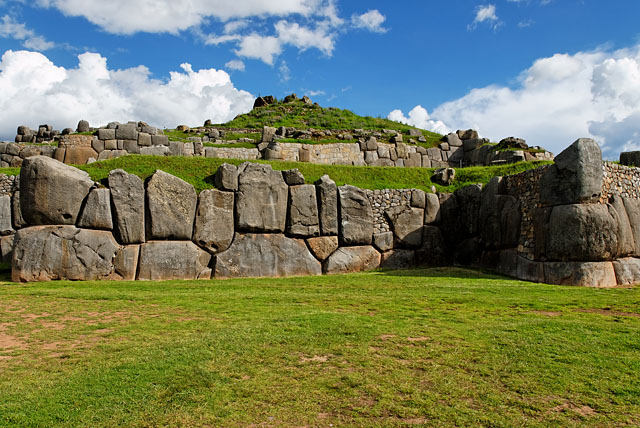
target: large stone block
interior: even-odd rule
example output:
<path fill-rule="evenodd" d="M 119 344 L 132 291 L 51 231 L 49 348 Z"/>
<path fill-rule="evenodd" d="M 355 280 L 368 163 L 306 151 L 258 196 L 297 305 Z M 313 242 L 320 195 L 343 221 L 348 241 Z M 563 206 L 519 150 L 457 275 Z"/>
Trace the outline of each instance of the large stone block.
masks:
<path fill-rule="evenodd" d="M 308 246 L 314 256 L 321 262 L 325 260 L 338 248 L 339 244 L 337 236 L 322 236 L 320 237 L 310 238 L 306 240 Z"/>
<path fill-rule="evenodd" d="M 121 140 L 132 140 L 137 141 L 138 137 L 137 124 L 118 124 L 116 130 L 116 139 Z"/>
<path fill-rule="evenodd" d="M 113 203 L 116 235 L 123 244 L 133 244 L 145 242 L 145 194 L 144 185 L 141 179 L 133 174 L 129 174 L 119 169 L 111 171 L 108 180 L 110 190 Z"/>
<path fill-rule="evenodd" d="M 635 285 L 640 284 L 640 259 L 636 258 L 623 258 L 613 262 L 613 265 L 618 285 Z"/>
<path fill-rule="evenodd" d="M 287 221 L 287 233 L 296 237 L 309 237 L 318 236 L 320 232 L 318 213 L 318 206 L 316 198 L 316 189 L 314 185 L 298 185 L 289 187 L 289 203 L 288 205 L 289 213 Z"/>
<path fill-rule="evenodd" d="M 373 234 L 373 244 L 378 251 L 383 252 L 393 249 L 394 245 L 394 236 L 393 232 L 382 232 L 384 233 Z"/>
<path fill-rule="evenodd" d="M 20 175 L 20 203 L 24 220 L 31 225 L 47 225 L 51 224 L 68 225 L 75 224 L 83 202 L 94 184 L 88 173 L 63 164 L 51 158 L 40 156 L 25 159 Z"/>
<path fill-rule="evenodd" d="M 190 240 L 192 236 L 197 200 L 197 195 L 193 186 L 179 178 L 158 169 L 149 180 L 147 184 L 146 194 L 149 217 L 149 225 L 150 239 L 157 240 L 163 239 Z"/>
<path fill-rule="evenodd" d="M 622 198 L 625 210 L 626 211 L 635 245 L 634 248 L 633 255 L 640 258 L 640 200 L 629 198 Z"/>
<path fill-rule="evenodd" d="M 401 250 L 396 249 L 381 254 L 381 268 L 385 269 L 394 270 L 408 269 L 412 268 L 416 266 L 416 262 L 415 251 L 411 250 Z"/>
<path fill-rule="evenodd" d="M 416 260 L 419 265 L 436 266 L 441 266 L 451 264 L 451 257 L 448 256 L 447 246 L 441 230 L 438 226 L 423 226 L 423 243 L 421 248 L 416 251 Z"/>
<path fill-rule="evenodd" d="M 615 196 L 610 199 L 610 201 L 613 211 L 609 210 L 613 215 L 618 227 L 617 231 L 618 243 L 618 249 L 616 257 L 623 257 L 635 254 L 636 245 L 634 237 L 633 230 L 626 211 L 623 199 L 619 196 Z"/>
<path fill-rule="evenodd" d="M 220 166 L 216 172 L 214 179 L 215 185 L 219 190 L 228 191 L 234 191 L 238 190 L 238 168 L 234 165 L 225 163 Z"/>
<path fill-rule="evenodd" d="M 286 224 L 286 219 L 288 195 L 288 187 L 279 171 L 273 171 L 270 165 L 254 164 L 245 164 L 238 178 L 238 188 L 236 205 L 236 223 L 239 230 L 253 232 L 284 232 Z"/>
<path fill-rule="evenodd" d="M 140 251 L 140 245 L 131 245 L 122 247 L 120 249 L 117 253 L 114 262 L 114 266 L 116 273 L 122 277 L 122 280 L 129 281 L 134 281 L 136 277 Z"/>
<path fill-rule="evenodd" d="M 380 266 L 381 260 L 381 255 L 373 246 L 356 246 L 354 247 L 342 247 L 335 251 L 326 261 L 324 265 L 324 272 L 327 274 L 340 274 L 374 270 Z"/>
<path fill-rule="evenodd" d="M 363 190 L 353 186 L 347 185 L 338 188 L 340 204 L 340 234 L 341 242 L 345 245 L 352 245 L 371 244 L 373 232 L 373 224 L 374 220 L 372 207 L 368 198 Z"/>
<path fill-rule="evenodd" d="M 426 193 L 425 196 L 425 211 L 424 224 L 432 224 L 440 222 L 440 204 L 439 199 L 437 195 L 433 193 Z"/>
<path fill-rule="evenodd" d="M 546 262 L 544 266 L 545 282 L 549 284 L 594 287 L 600 287 L 605 288 L 617 286 L 617 281 L 614 268 L 612 262 Z"/>
<path fill-rule="evenodd" d="M 336 184 L 328 175 L 324 175 L 319 180 L 315 182 L 317 193 L 319 212 L 319 217 L 322 235 L 337 235 L 339 231 L 338 210 L 338 192 Z"/>
<path fill-rule="evenodd" d="M 502 177 L 495 177 L 482 189 L 481 201 L 479 213 L 479 224 L 480 234 L 486 245 L 495 249 L 516 247 L 520 236 L 520 229 L 522 216 L 519 202 L 515 197 L 506 195 L 499 194 L 502 186 Z"/>
<path fill-rule="evenodd" d="M 0 196 L 0 235 L 5 235 L 12 234 L 14 231 L 12 219 L 12 205 L 11 196 L 7 195 L 2 195 L 4 196 Z"/>
<path fill-rule="evenodd" d="M 0 251 L 1 261 L 4 263 L 11 263 L 12 259 L 14 242 L 14 235 L 9 235 L 0 237 Z"/>
<path fill-rule="evenodd" d="M 419 208 L 414 208 L 406 206 L 400 206 L 387 209 L 385 213 L 392 227 L 398 246 L 406 248 L 416 248 L 422 245 L 424 217 L 424 210 Z"/>
<path fill-rule="evenodd" d="M 565 205 L 591 201 L 598 198 L 601 194 L 603 182 L 602 157 L 600 147 L 593 139 L 579 139 L 556 157 L 554 165 L 549 166 L 543 175 L 540 182 L 540 195 L 542 203 L 546 205 Z"/>
<path fill-rule="evenodd" d="M 46 281 L 59 279 L 80 280 L 121 279 L 114 271 L 113 261 L 119 248 L 117 243 L 110 232 L 78 229 L 74 226 L 38 226 L 22 229 L 16 233 L 12 266 L 12 280 L 16 282 Z"/>
<path fill-rule="evenodd" d="M 138 280 L 154 281 L 177 280 L 210 279 L 211 273 L 209 266 L 211 259 L 211 255 L 198 247 L 191 241 L 155 241 L 140 245 L 140 255 Z"/>
<path fill-rule="evenodd" d="M 611 213 L 612 208 L 608 205 L 563 205 L 554 207 L 550 216 L 545 240 L 547 261 L 601 261 L 610 260 L 615 257 L 618 251 L 618 239 L 617 235 L 618 225 Z"/>
<path fill-rule="evenodd" d="M 230 248 L 216 256 L 215 271 L 215 278 L 256 277 L 277 277 L 318 275 L 322 273 L 320 262 L 311 254 L 303 240 L 289 238 L 279 234 L 238 234 Z"/>
<path fill-rule="evenodd" d="M 104 229 L 109 230 L 113 229 L 113 225 L 111 209 L 111 193 L 109 189 L 99 188 L 101 189 L 94 189 L 90 192 L 78 221 L 78 226 L 80 227 L 92 229 Z"/>
<path fill-rule="evenodd" d="M 234 236 L 234 192 L 225 192 L 213 189 L 201 192 L 197 208 L 193 240 L 196 244 L 212 253 L 215 253 L 226 250 L 232 243 Z"/>

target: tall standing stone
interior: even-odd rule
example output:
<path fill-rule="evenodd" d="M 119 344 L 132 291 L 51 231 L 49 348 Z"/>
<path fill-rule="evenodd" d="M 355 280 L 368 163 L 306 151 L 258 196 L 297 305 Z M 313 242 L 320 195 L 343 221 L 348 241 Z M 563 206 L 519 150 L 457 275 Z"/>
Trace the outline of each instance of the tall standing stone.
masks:
<path fill-rule="evenodd" d="M 110 172 L 108 180 L 112 198 L 114 211 L 115 229 L 122 244 L 133 244 L 145 242 L 145 194 L 144 185 L 141 179 L 135 175 L 126 173 L 124 170 L 118 169 Z"/>
<path fill-rule="evenodd" d="M 239 230 L 253 232 L 271 232 L 280 233 L 285 231 L 288 196 L 288 187 L 279 171 L 273 171 L 270 165 L 254 164 L 245 164 L 243 169 L 238 178 L 238 188 L 236 204 L 236 222 Z"/>
<path fill-rule="evenodd" d="M 158 169 L 149 180 L 147 185 L 146 194 L 149 217 L 149 227 L 151 239 L 165 239 L 190 240 L 192 236 L 197 201 L 197 197 L 194 187 L 190 184 L 179 178 Z"/>
<path fill-rule="evenodd" d="M 347 185 L 338 188 L 340 201 L 340 214 L 341 218 L 340 229 L 340 236 L 341 240 L 344 245 L 360 245 L 364 244 L 368 245 L 372 243 L 373 229 L 373 211 L 369 200 L 366 194 L 363 190 L 353 186 Z"/>
<path fill-rule="evenodd" d="M 320 232 L 316 197 L 316 190 L 314 185 L 298 185 L 289 187 L 289 193 L 290 195 L 288 208 L 289 212 L 287 223 L 287 233 L 296 237 L 309 237 L 318 236 Z"/>
<path fill-rule="evenodd" d="M 193 240 L 196 244 L 212 253 L 215 253 L 226 250 L 232 243 L 234 236 L 234 193 L 215 190 L 205 190 L 200 194 L 196 216 Z"/>
<path fill-rule="evenodd" d="M 319 180 L 315 182 L 316 190 L 317 194 L 321 234 L 326 236 L 337 235 L 339 231 L 338 212 L 338 192 L 336 184 L 328 175 L 323 175 Z"/>
<path fill-rule="evenodd" d="M 75 224 L 83 202 L 94 184 L 88 173 L 62 163 L 50 158 L 42 156 L 34 156 L 24 160 L 20 175 L 20 204 L 24 220 L 31 225 L 71 225 Z"/>
<path fill-rule="evenodd" d="M 12 212 L 11 197 L 8 195 L 0 196 L 0 235 L 6 235 L 10 234 L 14 232 L 12 221 Z"/>
<path fill-rule="evenodd" d="M 109 189 L 93 189 L 89 194 L 82 213 L 79 218 L 78 223 L 79 227 L 94 229 L 102 229 L 111 230 L 113 226 L 111 210 L 111 193 Z"/>

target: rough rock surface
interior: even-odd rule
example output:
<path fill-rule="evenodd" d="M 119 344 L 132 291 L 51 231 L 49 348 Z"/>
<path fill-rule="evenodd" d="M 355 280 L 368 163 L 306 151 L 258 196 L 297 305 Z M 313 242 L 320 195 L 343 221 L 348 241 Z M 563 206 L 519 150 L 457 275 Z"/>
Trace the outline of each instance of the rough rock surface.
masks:
<path fill-rule="evenodd" d="M 425 194 L 425 214 L 424 223 L 429 224 L 438 223 L 440 220 L 440 204 L 438 196 L 434 193 Z"/>
<path fill-rule="evenodd" d="M 185 280 L 196 279 L 209 279 L 211 276 L 211 270 L 209 266 L 211 255 L 205 251 L 200 249 L 193 243 L 189 241 L 153 241 L 140 246 L 140 254 L 138 280 L 157 281 L 185 279 Z"/>
<path fill-rule="evenodd" d="M 401 269 L 409 269 L 415 266 L 416 262 L 415 251 L 411 250 L 405 250 L 395 249 L 382 254 L 381 268 L 386 269 L 398 270 Z"/>
<path fill-rule="evenodd" d="M 452 261 L 447 259 L 448 252 L 444 237 L 440 228 L 435 226 L 424 226 L 423 231 L 423 243 L 422 248 L 416 251 L 416 260 L 419 265 L 434 266 L 443 266 L 451 263 Z"/>
<path fill-rule="evenodd" d="M 373 235 L 373 244 L 380 252 L 384 252 L 393 249 L 394 243 L 394 237 L 393 232 L 385 232 L 381 233 Z"/>
<path fill-rule="evenodd" d="M 338 237 L 336 236 L 322 236 L 320 237 L 310 238 L 306 241 L 308 246 L 312 253 L 318 260 L 323 261 L 327 259 L 339 246 Z"/>
<path fill-rule="evenodd" d="M 24 220 L 31 225 L 71 225 L 75 224 L 83 202 L 94 183 L 89 177 L 88 173 L 62 163 L 50 158 L 42 156 L 34 156 L 24 160 L 20 175 L 20 203 Z"/>
<path fill-rule="evenodd" d="M 121 276 L 124 281 L 134 281 L 136 278 L 140 249 L 140 245 L 123 246 L 117 253 L 114 262 L 114 267 L 117 274 Z"/>
<path fill-rule="evenodd" d="M 391 225 L 399 246 L 407 248 L 417 248 L 422 244 L 422 240 L 424 219 L 424 210 L 419 208 L 413 208 L 406 206 L 399 206 L 388 209 L 385 213 Z"/>
<path fill-rule="evenodd" d="M 201 247 L 206 249 L 212 253 L 215 253 L 226 250 L 232 243 L 234 236 L 234 192 L 225 192 L 213 189 L 201 192 L 197 209 L 193 241 Z"/>
<path fill-rule="evenodd" d="M 343 244 L 348 245 L 372 244 L 373 224 L 374 219 L 371 204 L 364 191 L 354 186 L 346 185 L 338 188 L 339 193 L 341 221 L 340 224 L 341 233 L 340 234 Z"/>
<path fill-rule="evenodd" d="M 237 234 L 230 248 L 216 256 L 215 271 L 215 278 L 256 277 L 280 277 L 293 276 L 320 275 L 322 271 L 320 262 L 311 254 L 303 240 L 289 238 L 279 234 Z"/>
<path fill-rule="evenodd" d="M 3 263 L 11 263 L 12 255 L 13 255 L 14 235 L 8 235 L 0 238 L 0 251 L 1 259 Z"/>
<path fill-rule="evenodd" d="M 145 242 L 145 196 L 144 185 L 141 179 L 135 175 L 126 173 L 124 170 L 118 169 L 110 172 L 108 179 L 114 210 L 115 230 L 120 240 L 123 244 L 133 244 Z"/>
<path fill-rule="evenodd" d="M 633 285 L 640 284 L 640 259 L 634 258 L 623 258 L 613 262 L 613 265 L 618 285 Z"/>
<path fill-rule="evenodd" d="M 381 261 L 381 255 L 373 246 L 356 246 L 354 247 L 343 247 L 338 249 L 326 260 L 323 271 L 327 274 L 339 274 L 366 271 L 377 269 L 380 265 Z"/>
<path fill-rule="evenodd" d="M 90 192 L 78 221 L 78 226 L 83 228 L 113 230 L 113 224 L 111 210 L 111 193 L 109 189 L 99 188 L 101 189 L 94 189 Z"/>
<path fill-rule="evenodd" d="M 178 178 L 163 171 L 159 170 L 148 180 L 146 194 L 149 217 L 149 226 L 151 239 L 191 240 L 197 202 L 197 197 L 194 187 L 190 184 Z"/>
<path fill-rule="evenodd" d="M 316 198 L 316 189 L 314 185 L 298 185 L 289 187 L 289 203 L 288 205 L 289 213 L 287 221 L 287 234 L 297 237 L 307 237 L 318 236 L 320 232 L 317 203 Z"/>
<path fill-rule="evenodd" d="M 435 170 L 431 180 L 434 182 L 440 184 L 444 186 L 448 186 L 452 184 L 455 178 L 455 170 L 452 168 L 441 168 L 436 170 Z"/>
<path fill-rule="evenodd" d="M 254 164 L 244 164 L 238 179 L 238 191 L 236 195 L 236 223 L 239 230 L 253 232 L 285 232 L 286 220 L 288 196 L 288 188 L 280 171 L 273 171 L 270 165 Z"/>
<path fill-rule="evenodd" d="M 2 195 L 4 196 L 0 196 L 0 235 L 5 235 L 13 233 L 14 229 L 12 223 L 12 211 L 11 196 L 7 195 Z"/>
<path fill-rule="evenodd" d="M 292 186 L 301 185 L 305 184 L 305 179 L 304 177 L 297 168 L 289 170 L 282 171 L 283 177 L 287 185 Z"/>
<path fill-rule="evenodd" d="M 547 262 L 544 267 L 545 277 L 545 283 L 550 284 L 608 288 L 606 287 L 615 287 L 617 283 L 614 267 L 612 262 Z"/>
<path fill-rule="evenodd" d="M 16 233 L 15 240 L 12 271 L 12 280 L 16 282 L 46 281 L 63 279 L 74 280 L 82 280 L 121 279 L 114 271 L 113 261 L 119 248 L 117 243 L 110 232 L 80 229 L 73 226 L 37 226 L 22 229 Z"/>
<path fill-rule="evenodd" d="M 336 184 L 328 175 L 324 175 L 319 180 L 315 182 L 319 209 L 319 216 L 322 235 L 337 235 L 339 230 L 338 211 L 338 192 Z"/>
<path fill-rule="evenodd" d="M 589 205 L 577 204 L 575 205 L 563 205 L 554 207 L 549 220 L 545 242 L 547 260 L 554 261 L 605 261 L 614 258 L 618 250 L 617 224 L 610 211 L 614 209 L 608 205 Z"/>
<path fill-rule="evenodd" d="M 634 254 L 636 246 L 632 227 L 624 205 L 624 201 L 620 196 L 615 196 L 610 199 L 611 205 L 615 213 L 615 218 L 618 228 L 617 232 L 618 242 L 618 249 L 616 257 L 623 257 Z"/>
<path fill-rule="evenodd" d="M 628 198 L 623 198 L 623 201 L 626 213 L 629 220 L 633 238 L 635 243 L 635 247 L 633 255 L 640 258 L 640 200 Z"/>
<path fill-rule="evenodd" d="M 596 199 L 600 196 L 603 184 L 602 161 L 601 149 L 593 139 L 579 139 L 557 156 L 553 165 L 549 166 L 543 175 L 540 182 L 540 195 L 542 203 L 546 205 L 563 205 L 580 203 Z"/>
<path fill-rule="evenodd" d="M 234 165 L 223 163 L 218 169 L 215 175 L 214 179 L 216 188 L 220 190 L 229 191 L 234 191 L 238 190 L 238 168 Z"/>

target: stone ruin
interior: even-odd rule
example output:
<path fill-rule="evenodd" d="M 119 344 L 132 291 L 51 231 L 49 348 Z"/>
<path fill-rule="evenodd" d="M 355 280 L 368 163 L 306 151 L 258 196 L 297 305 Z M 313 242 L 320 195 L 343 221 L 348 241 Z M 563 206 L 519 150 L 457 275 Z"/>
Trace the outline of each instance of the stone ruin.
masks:
<path fill-rule="evenodd" d="M 558 284 L 609 287 L 640 283 L 640 169 L 602 162 L 600 149 L 594 141 L 581 138 L 556 158 L 557 163 L 511 176 L 493 178 L 486 186 L 470 185 L 451 194 L 426 193 L 417 189 L 368 191 L 347 185 L 338 187 L 327 175 L 310 185 L 297 170 L 276 172 L 268 165 L 245 163 L 239 167 L 223 164 L 213 178 L 216 188 L 196 193 L 193 186 L 160 170 L 145 181 L 122 170 L 113 170 L 104 184 L 94 183 L 85 172 L 40 155 L 25 159 L 19 178 L 0 177 L 0 246 L 4 260 L 11 260 L 13 281 L 80 280 L 149 280 L 270 277 L 348 273 L 383 268 L 389 269 L 453 265 L 485 267 L 522 280 Z"/>
<path fill-rule="evenodd" d="M 51 157 L 67 164 L 83 164 L 133 154 L 161 156 L 209 157 L 214 158 L 252 160 L 261 159 L 336 165 L 395 167 L 440 168 L 511 163 L 526 161 L 553 160 L 553 154 L 538 147 L 529 148 L 523 140 L 511 137 L 503 140 L 497 145 L 490 144 L 488 139 L 479 138 L 478 133 L 472 130 L 460 131 L 444 136 L 437 147 L 425 148 L 415 143 L 427 141 L 420 130 L 412 129 L 406 143 L 403 135 L 393 130 L 367 131 L 362 129 L 348 130 L 324 130 L 263 127 L 261 139 L 255 148 L 237 147 L 205 147 L 206 143 L 254 142 L 246 137 L 231 141 L 223 139 L 226 132 L 245 134 L 255 133 L 256 129 L 233 129 L 215 128 L 210 123 L 200 128 L 191 129 L 185 126 L 178 126 L 180 130 L 204 135 L 187 137 L 187 141 L 172 141 L 160 130 L 143 122 L 130 122 L 123 124 L 112 122 L 102 128 L 92 128 L 87 121 L 80 121 L 76 130 L 83 134 L 73 134 L 70 128 L 58 132 L 43 124 L 36 134 L 26 126 L 20 126 L 14 143 L 0 143 L 0 167 L 14 166 L 19 167 L 27 156 L 41 155 Z M 281 141 L 287 138 L 317 140 L 325 137 L 332 137 L 342 142 L 326 144 L 294 143 Z M 58 145 L 32 145 L 33 141 L 39 144 L 49 143 Z"/>

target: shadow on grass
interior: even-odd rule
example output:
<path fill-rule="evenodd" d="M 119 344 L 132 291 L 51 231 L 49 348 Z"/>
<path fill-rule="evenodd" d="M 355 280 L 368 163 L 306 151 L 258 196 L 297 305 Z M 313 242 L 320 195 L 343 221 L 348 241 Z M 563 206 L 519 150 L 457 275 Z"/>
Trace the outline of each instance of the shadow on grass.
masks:
<path fill-rule="evenodd" d="M 422 267 L 413 269 L 401 270 L 380 270 L 379 273 L 386 276 L 399 277 L 417 277 L 440 278 L 478 279 L 485 279 L 508 280 L 514 279 L 480 268 L 458 267 L 449 266 L 447 267 Z"/>

